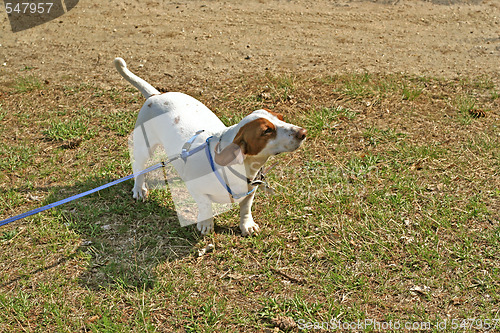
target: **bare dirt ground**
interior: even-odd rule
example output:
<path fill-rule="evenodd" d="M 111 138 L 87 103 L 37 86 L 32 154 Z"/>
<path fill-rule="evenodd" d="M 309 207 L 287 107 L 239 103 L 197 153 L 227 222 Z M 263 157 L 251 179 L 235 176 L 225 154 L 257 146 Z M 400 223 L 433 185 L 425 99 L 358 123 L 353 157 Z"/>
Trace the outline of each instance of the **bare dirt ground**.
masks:
<path fill-rule="evenodd" d="M 111 65 L 115 56 L 122 56 L 133 69 L 158 85 L 167 87 L 191 81 L 194 85 L 230 79 L 235 76 L 287 72 L 310 76 L 321 76 L 346 72 L 399 73 L 447 77 L 487 75 L 496 83 L 499 77 L 500 43 L 500 2 L 493 0 L 458 0 L 404 1 L 394 0 L 368 1 L 328 0 L 308 1 L 167 1 L 163 2 L 130 0 L 122 1 L 82 0 L 74 9 L 50 22 L 21 32 L 12 33 L 7 16 L 2 8 L 0 16 L 0 84 L 8 85 L 27 68 L 33 68 L 36 75 L 51 83 L 86 82 L 105 86 L 125 84 Z"/>

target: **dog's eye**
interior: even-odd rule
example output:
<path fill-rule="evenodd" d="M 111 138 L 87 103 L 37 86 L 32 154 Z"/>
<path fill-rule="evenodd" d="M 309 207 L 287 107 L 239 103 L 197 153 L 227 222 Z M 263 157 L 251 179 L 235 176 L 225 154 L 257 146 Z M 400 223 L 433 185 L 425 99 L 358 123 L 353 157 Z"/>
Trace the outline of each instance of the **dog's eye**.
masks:
<path fill-rule="evenodd" d="M 272 128 L 268 127 L 263 133 L 263 135 L 264 135 L 268 134 L 273 133 L 274 130 Z"/>

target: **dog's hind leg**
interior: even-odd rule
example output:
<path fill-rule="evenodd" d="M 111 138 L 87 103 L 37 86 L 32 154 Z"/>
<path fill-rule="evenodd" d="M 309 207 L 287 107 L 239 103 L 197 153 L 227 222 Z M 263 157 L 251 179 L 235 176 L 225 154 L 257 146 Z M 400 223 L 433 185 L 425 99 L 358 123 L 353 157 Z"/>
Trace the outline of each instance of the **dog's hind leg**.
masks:
<path fill-rule="evenodd" d="M 133 198 L 137 200 L 142 199 L 140 200 L 145 200 L 148 194 L 148 190 L 145 181 L 145 174 L 139 175 L 134 177 L 135 181 L 133 191 Z M 146 162 L 150 156 L 138 156 L 138 154 L 134 154 L 134 158 L 135 160 L 133 164 L 133 168 L 134 174 L 140 172 L 145 168 Z"/>
<path fill-rule="evenodd" d="M 133 150 L 132 154 L 133 158 L 132 164 L 134 175 L 140 172 L 144 169 L 149 158 L 151 153 L 151 148 L 143 134 L 143 132 L 139 127 L 134 130 L 133 137 Z M 133 176 L 135 181 L 133 191 L 133 198 L 137 200 L 141 199 L 145 200 L 148 194 L 148 190 L 145 183 L 145 176 L 146 175 L 142 174 L 137 176 Z"/>

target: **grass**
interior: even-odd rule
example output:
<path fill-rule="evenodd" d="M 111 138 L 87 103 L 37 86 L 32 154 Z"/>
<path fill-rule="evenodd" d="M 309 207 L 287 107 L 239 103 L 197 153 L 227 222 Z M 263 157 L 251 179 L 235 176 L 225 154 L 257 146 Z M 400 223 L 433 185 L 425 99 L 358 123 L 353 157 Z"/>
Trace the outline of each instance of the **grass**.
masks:
<path fill-rule="evenodd" d="M 311 117 L 305 119 L 305 123 L 304 126 L 307 127 L 310 136 L 315 137 L 322 135 L 329 138 L 331 132 L 336 130 L 336 129 L 343 121 L 348 120 L 352 120 L 356 118 L 356 112 L 349 109 L 343 108 L 341 105 L 336 107 L 324 107 L 319 110 L 315 110 L 311 113 Z"/>
<path fill-rule="evenodd" d="M 476 100 L 474 97 L 470 96 L 458 96 L 455 101 L 455 104 L 458 111 L 461 117 L 460 116 L 460 120 L 463 124 L 467 125 L 471 123 L 472 117 L 470 112 L 476 107 Z"/>
<path fill-rule="evenodd" d="M 33 91 L 41 89 L 45 86 L 44 85 L 40 79 L 33 75 L 26 75 L 28 76 L 19 77 L 16 81 L 14 88 L 15 92 L 20 93 L 24 93 Z"/>
<path fill-rule="evenodd" d="M 86 122 L 79 119 L 70 119 L 72 120 L 60 121 L 50 121 L 49 126 L 43 133 L 48 140 L 57 141 L 63 141 L 72 139 L 81 138 L 89 139 L 95 136 L 97 134 L 94 132 L 89 130 L 89 126 Z"/>
<path fill-rule="evenodd" d="M 7 111 L 3 109 L 2 104 L 0 104 L 0 121 L 2 121 L 5 117 L 7 113 Z"/>
<path fill-rule="evenodd" d="M 461 323 L 468 318 L 480 318 L 483 323 L 500 319 L 500 201 L 500 139 L 498 135 L 499 99 L 492 94 L 499 89 L 487 77 L 455 80 L 363 73 L 309 80 L 288 76 L 271 76 L 236 79 L 231 83 L 204 85 L 205 94 L 200 98 L 229 126 L 253 109 L 264 107 L 283 113 L 287 121 L 307 127 L 308 139 L 299 151 L 272 158 L 280 162 L 268 177 L 277 194 L 270 196 L 259 191 L 252 211 L 263 232 L 257 237 L 241 238 L 238 228 L 238 213 L 233 210 L 216 217 L 216 233 L 202 238 L 193 226 L 180 228 L 169 191 L 154 190 L 146 203 L 135 203 L 131 197 L 132 182 L 123 183 L 98 193 L 3 227 L 0 233 L 2 272 L 0 279 L 0 331 L 11 332 L 261 332 L 330 329 L 326 324 L 362 321 L 428 323 L 435 332 L 445 319 Z M 23 84 L 30 89 L 20 89 L 21 77 L 13 86 L 1 88 L 0 119 L 0 213 L 1 219 L 79 193 L 129 174 L 128 137 L 143 99 L 135 90 L 109 91 L 88 84 L 73 86 Z M 471 108 L 489 110 L 484 118 L 469 118 Z M 214 243 L 216 249 L 198 258 L 198 250 Z M 188 86 L 187 93 L 196 95 L 197 87 Z M 186 91 L 181 83 L 171 89 Z M 372 325 L 363 331 L 378 331 Z"/>

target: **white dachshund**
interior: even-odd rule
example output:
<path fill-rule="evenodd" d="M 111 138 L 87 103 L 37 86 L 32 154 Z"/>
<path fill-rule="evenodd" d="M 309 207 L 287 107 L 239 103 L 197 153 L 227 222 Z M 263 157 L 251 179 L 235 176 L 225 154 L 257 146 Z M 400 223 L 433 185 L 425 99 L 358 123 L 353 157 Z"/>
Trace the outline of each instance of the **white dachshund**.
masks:
<path fill-rule="evenodd" d="M 183 180 L 198 207 L 197 228 L 203 234 L 211 233 L 214 229 L 212 203 L 225 203 L 238 202 L 240 206 L 240 228 L 243 236 L 259 233 L 259 227 L 253 220 L 251 209 L 256 187 L 260 184 L 260 171 L 269 157 L 284 152 L 291 152 L 297 149 L 306 137 L 306 130 L 283 121 L 283 115 L 262 109 L 255 111 L 233 126 L 226 127 L 217 116 L 199 101 L 185 94 L 177 92 L 161 93 L 148 83 L 131 72 L 122 58 L 115 58 L 114 63 L 119 73 L 142 93 L 147 100 L 139 112 L 133 137 L 133 172 L 137 173 L 145 168 L 145 164 L 156 146 L 162 145 L 169 157 L 175 156 L 188 147 L 206 147 L 184 159 L 177 159 L 172 164 Z M 137 199 L 143 199 L 148 195 L 143 175 L 136 177 L 132 196 Z"/>

